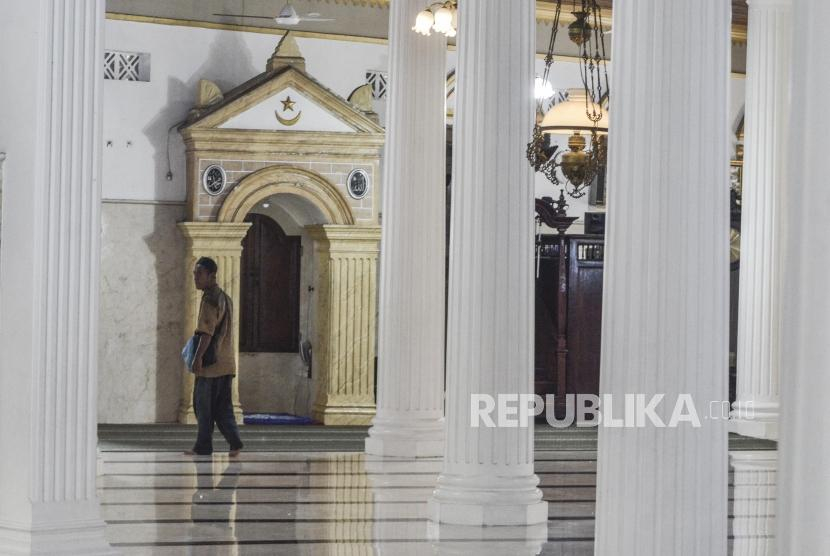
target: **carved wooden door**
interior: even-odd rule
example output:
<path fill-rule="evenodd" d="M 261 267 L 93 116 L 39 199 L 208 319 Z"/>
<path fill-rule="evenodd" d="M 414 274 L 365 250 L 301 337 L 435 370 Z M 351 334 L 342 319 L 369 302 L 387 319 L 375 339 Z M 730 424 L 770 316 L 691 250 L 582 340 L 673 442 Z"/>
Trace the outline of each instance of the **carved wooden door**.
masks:
<path fill-rule="evenodd" d="M 277 222 L 267 216 L 251 213 L 244 220 L 253 224 L 243 242 L 241 265 L 240 306 L 240 352 L 297 352 L 299 333 L 299 296 L 301 244 L 299 236 L 287 236 Z"/>

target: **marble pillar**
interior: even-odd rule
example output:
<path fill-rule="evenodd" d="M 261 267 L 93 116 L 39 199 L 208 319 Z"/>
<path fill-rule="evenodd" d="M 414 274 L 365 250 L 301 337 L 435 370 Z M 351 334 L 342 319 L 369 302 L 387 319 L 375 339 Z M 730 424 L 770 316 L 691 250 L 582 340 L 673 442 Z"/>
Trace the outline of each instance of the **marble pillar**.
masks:
<path fill-rule="evenodd" d="M 446 179 L 445 82 L 446 38 L 438 32 L 426 38 L 410 30 L 416 16 L 424 7 L 423 0 L 397 0 L 390 5 L 390 79 L 383 201 L 383 222 L 379 304 L 377 412 L 365 444 L 366 452 L 374 455 L 417 457 L 442 455 L 444 426 L 443 416 L 445 289 L 445 183 Z"/>
<path fill-rule="evenodd" d="M 737 358 L 737 398 L 733 405 L 730 424 L 731 430 L 743 435 L 773 439 L 777 438 L 779 403 L 781 279 L 783 270 L 781 252 L 782 240 L 781 219 L 785 189 L 789 180 L 785 172 L 787 114 L 789 95 L 791 24 L 791 0 L 749 0 L 743 184 L 741 219 L 741 250 Z"/>
<path fill-rule="evenodd" d="M 306 226 L 309 236 L 315 241 L 316 295 L 315 330 L 312 372 L 316 387 L 315 401 L 312 407 L 312 418 L 326 425 L 368 425 L 375 413 L 374 388 L 374 374 L 376 334 L 376 298 L 377 262 L 381 229 L 376 226 L 331 225 Z"/>
<path fill-rule="evenodd" d="M 830 340 L 830 297 L 827 290 L 830 273 L 830 192 L 827 175 L 827 133 L 830 128 L 830 118 L 822 92 L 830 89 L 830 60 L 823 45 L 826 35 L 826 24 L 830 19 L 830 4 L 825 0 L 795 0 L 792 8 L 794 36 L 791 64 L 791 105 L 789 120 L 788 184 L 792 184 L 794 191 L 785 199 L 784 224 L 785 245 L 784 256 L 783 300 L 780 433 L 779 438 L 779 481 L 778 548 L 781 555 L 830 554 L 830 471 L 830 421 L 827 410 L 827 397 L 830 392 Z"/>
<path fill-rule="evenodd" d="M 6 152 L 0 270 L 0 479 L 0 553 L 6 555 L 115 554 L 106 542 L 96 489 L 98 304 L 100 253 L 101 174 L 104 0 L 3 2 L 3 32 L 0 36 L 0 64 L 5 78 L 0 97 L 0 151 Z"/>
<path fill-rule="evenodd" d="M 186 278 L 184 286 L 186 294 L 183 343 L 193 334 L 197 324 L 202 292 L 195 288 L 192 272 L 196 262 L 203 255 L 215 260 L 218 266 L 217 283 L 226 292 L 233 302 L 234 349 L 238 367 L 239 352 L 238 347 L 240 326 L 239 322 L 240 308 L 240 269 L 242 249 L 242 241 L 247 233 L 250 223 L 184 222 L 179 224 L 179 228 L 186 241 L 185 258 Z M 178 422 L 192 424 L 196 423 L 192 402 L 194 376 L 184 368 L 182 363 L 182 388 Z M 243 424 L 243 411 L 239 401 L 239 381 L 245 379 L 237 372 L 237 378 L 233 381 L 232 396 L 234 411 L 238 424 Z"/>
<path fill-rule="evenodd" d="M 731 513 L 733 517 L 730 535 L 733 538 L 731 556 L 778 556 L 775 537 L 777 482 L 777 451 L 742 451 L 730 453 L 730 462 L 733 469 L 733 498 Z"/>
<path fill-rule="evenodd" d="M 533 421 L 517 427 L 472 426 L 471 411 L 472 395 L 533 394 L 533 292 L 534 190 L 532 170 L 525 159 L 525 146 L 532 133 L 534 103 L 535 1 L 515 0 L 506 10 L 504 0 L 482 0 L 459 3 L 457 111 L 455 125 L 448 313 L 446 431 L 444 466 L 429 504 L 429 517 L 434 522 L 465 525 L 526 525 L 547 523 L 547 509 L 534 472 Z"/>
<path fill-rule="evenodd" d="M 707 417 L 727 399 L 728 355 L 728 262 L 729 226 L 728 93 L 730 42 L 730 3 L 724 0 L 617 0 L 613 13 L 614 74 L 609 132 L 608 201 L 603 302 L 600 394 L 612 396 L 618 419 L 627 394 L 645 394 L 644 406 L 661 394 L 654 413 L 662 422 L 644 417 L 644 426 L 599 427 L 598 472 L 595 549 L 597 556 L 632 554 L 690 556 L 727 554 L 727 420 Z M 691 403 L 700 423 L 678 420 L 671 427 L 672 416 L 692 419 Z"/>

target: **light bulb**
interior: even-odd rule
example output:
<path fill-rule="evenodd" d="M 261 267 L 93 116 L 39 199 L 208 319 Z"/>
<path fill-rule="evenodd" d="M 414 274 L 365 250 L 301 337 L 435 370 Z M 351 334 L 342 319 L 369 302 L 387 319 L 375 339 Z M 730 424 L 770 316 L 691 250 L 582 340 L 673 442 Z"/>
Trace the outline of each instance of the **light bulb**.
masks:
<path fill-rule="evenodd" d="M 535 80 L 534 95 L 537 100 L 541 100 L 549 98 L 554 95 L 554 90 L 551 84 L 546 80 L 544 80 L 540 77 L 536 77 Z"/>
<path fill-rule="evenodd" d="M 412 30 L 420 34 L 427 36 L 431 35 L 430 31 L 433 25 L 434 19 L 432 12 L 428 10 L 424 10 L 417 15 L 415 24 L 412 28 Z"/>
<path fill-rule="evenodd" d="M 452 21 L 453 17 L 452 12 L 448 7 L 441 7 L 435 12 L 434 19 L 433 30 L 440 32 L 446 35 L 452 30 Z"/>

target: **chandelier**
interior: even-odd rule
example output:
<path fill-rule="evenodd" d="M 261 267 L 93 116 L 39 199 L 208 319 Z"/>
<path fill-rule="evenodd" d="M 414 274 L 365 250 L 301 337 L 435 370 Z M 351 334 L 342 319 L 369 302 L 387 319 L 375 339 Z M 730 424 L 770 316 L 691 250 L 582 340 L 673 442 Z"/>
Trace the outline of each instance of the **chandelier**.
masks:
<path fill-rule="evenodd" d="M 579 63 L 582 88 L 568 90 L 567 98 L 551 107 L 543 117 L 538 117 L 526 155 L 535 171 L 543 173 L 550 182 L 566 191 L 571 197 L 578 198 L 586 194 L 593 180 L 605 170 L 607 155 L 608 114 L 604 106 L 610 97 L 601 9 L 595 0 L 573 0 L 573 21 L 568 27 L 568 38 L 579 47 Z M 542 77 L 536 82 L 537 100 L 537 113 L 541 113 L 543 104 L 553 91 L 549 80 L 551 67 L 554 60 L 554 47 L 559 26 L 562 0 L 556 0 L 554 19 Z M 569 134 L 567 151 L 550 142 L 550 134 Z"/>
<path fill-rule="evenodd" d="M 436 2 L 430 5 L 424 10 L 418 13 L 415 24 L 411 29 L 423 35 L 428 36 L 434 31 L 445 35 L 449 38 L 455 37 L 457 33 L 457 0 L 447 0 L 443 2 Z"/>

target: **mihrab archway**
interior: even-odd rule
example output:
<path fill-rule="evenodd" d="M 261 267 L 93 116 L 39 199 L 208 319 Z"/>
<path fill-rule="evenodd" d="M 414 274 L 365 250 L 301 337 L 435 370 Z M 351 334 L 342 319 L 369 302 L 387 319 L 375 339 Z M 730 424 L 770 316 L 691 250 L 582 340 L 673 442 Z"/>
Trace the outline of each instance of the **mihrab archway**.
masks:
<path fill-rule="evenodd" d="M 266 66 L 266 71 L 224 95 L 214 83 L 201 81 L 197 104 L 179 130 L 187 148 L 187 221 L 178 225 L 186 240 L 187 287 L 184 338 L 192 334 L 197 316 L 199 295 L 189 278 L 189 269 L 200 256 L 212 256 L 219 265 L 218 281 L 234 301 L 235 331 L 238 340 L 242 243 L 250 225 L 245 219 L 250 212 L 261 212 L 264 200 L 277 201 L 307 218 L 293 218 L 313 245 L 314 315 L 312 381 L 313 394 L 312 417 L 326 424 L 369 424 L 375 412 L 374 383 L 377 260 L 380 237 L 379 219 L 380 161 L 385 135 L 368 105 L 348 103 L 306 73 L 303 59 L 290 33 L 285 35 Z M 179 421 L 194 422 L 191 399 L 192 375 L 184 372 Z M 241 417 L 237 380 L 234 389 L 236 414 Z"/>
<path fill-rule="evenodd" d="M 241 223 L 253 207 L 272 196 L 283 194 L 295 195 L 306 200 L 323 214 L 327 224 L 342 225 L 355 225 L 355 220 L 349 205 L 333 184 L 317 173 L 297 167 L 283 166 L 270 166 L 249 174 L 241 180 L 226 198 L 219 211 L 217 221 L 223 223 Z"/>

